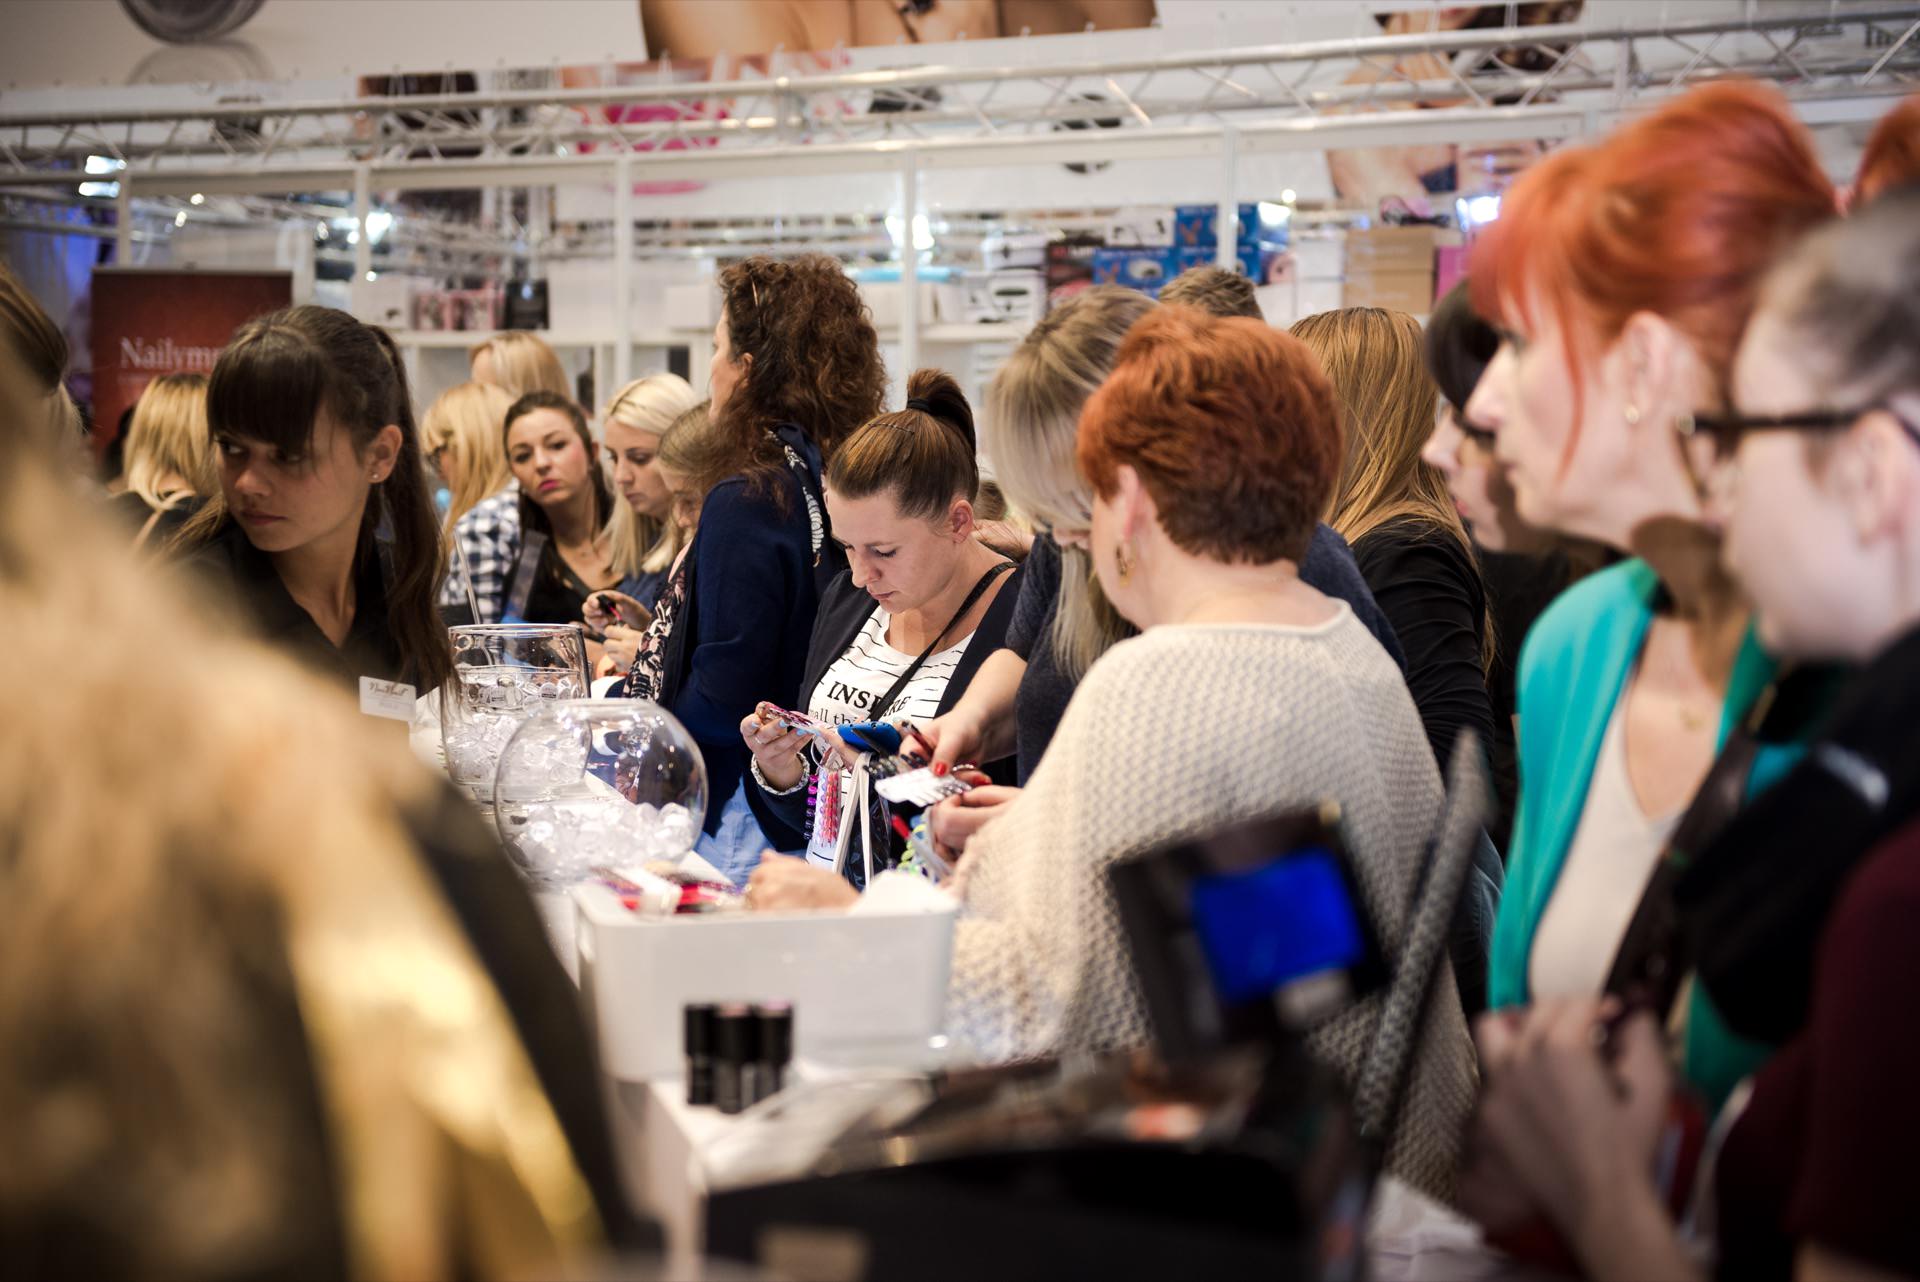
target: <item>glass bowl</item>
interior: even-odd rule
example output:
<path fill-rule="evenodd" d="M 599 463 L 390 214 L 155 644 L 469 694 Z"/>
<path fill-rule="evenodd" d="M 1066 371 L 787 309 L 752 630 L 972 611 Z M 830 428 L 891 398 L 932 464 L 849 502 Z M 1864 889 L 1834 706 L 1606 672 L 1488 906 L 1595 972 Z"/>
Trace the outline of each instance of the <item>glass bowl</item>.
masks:
<path fill-rule="evenodd" d="M 677 720 L 652 701 L 578 699 L 541 707 L 519 724 L 500 754 L 493 789 L 495 822 L 517 866 L 539 888 L 561 889 L 589 876 L 596 867 L 626 868 L 653 859 L 674 859 L 691 849 L 701 832 L 708 806 L 708 782 L 703 757 L 695 741 Z"/>
<path fill-rule="evenodd" d="M 501 752 L 524 718 L 561 700 L 585 698 L 589 694 L 584 631 L 578 624 L 479 624 L 448 628 L 456 666 L 448 694 L 441 704 L 441 728 L 447 771 L 453 781 L 484 801 L 490 796 Z"/>

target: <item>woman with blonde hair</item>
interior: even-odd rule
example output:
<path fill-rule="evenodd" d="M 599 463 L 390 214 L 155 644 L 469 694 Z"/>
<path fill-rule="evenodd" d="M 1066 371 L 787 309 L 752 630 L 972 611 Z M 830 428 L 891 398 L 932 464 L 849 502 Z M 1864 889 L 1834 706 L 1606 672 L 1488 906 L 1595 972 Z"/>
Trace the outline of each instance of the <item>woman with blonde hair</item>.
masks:
<path fill-rule="evenodd" d="M 1093 493 L 1074 460 L 1081 409 L 1103 383 L 1127 334 L 1155 305 L 1137 291 L 1100 285 L 1076 295 L 1041 319 L 990 384 L 982 443 L 1013 509 L 1044 529 L 1028 559 L 1006 648 L 990 656 L 953 710 L 921 729 L 933 744 L 936 769 L 964 761 L 988 762 L 1016 752 L 1018 778 L 1024 783 L 1037 766 L 1080 678 L 1105 650 L 1134 631 L 1100 596 L 1084 551 Z M 1356 615 L 1397 660 L 1398 652 L 1345 543 L 1322 524 L 1313 531 L 1300 574 L 1320 590 L 1349 602 Z M 972 832 L 1015 794 L 1011 788 L 980 787 L 935 811 L 934 832 L 950 849 L 962 849 Z M 1233 478 L 1219 477 L 1230 496 Z"/>
<path fill-rule="evenodd" d="M 589 629 L 603 632 L 605 639 L 597 676 L 629 674 L 621 695 L 644 698 L 656 698 L 675 624 L 685 604 L 687 554 L 697 529 L 700 510 L 709 491 L 729 474 L 732 460 L 713 430 L 707 402 L 702 401 L 675 418 L 662 435 L 652 466 L 668 493 L 667 524 L 673 526 L 677 549 L 664 567 L 652 601 L 642 610 L 638 602 L 615 591 L 590 596 L 583 615 Z M 618 606 L 617 614 L 604 609 L 602 601 Z M 623 622 L 640 610 L 635 623 Z"/>
<path fill-rule="evenodd" d="M 450 487 L 451 503 L 446 516 L 446 529 L 453 530 L 462 517 L 488 499 L 503 492 L 513 483 L 502 441 L 502 425 L 513 398 L 504 388 L 472 379 L 443 392 L 428 408 L 421 421 L 424 452 Z"/>
<path fill-rule="evenodd" d="M 1442 474 L 1420 456 L 1435 421 L 1439 394 L 1425 367 L 1422 331 L 1413 316 L 1376 308 L 1349 308 L 1306 317 L 1289 330 L 1315 352 L 1342 402 L 1346 449 L 1328 522 L 1350 543 L 1372 593 L 1386 614 L 1405 653 L 1407 680 L 1438 762 L 1450 761 L 1453 741 L 1463 728 L 1474 729 L 1483 745 L 1492 741 L 1492 710 L 1485 673 L 1492 654 L 1485 590 L 1473 548 Z"/>
<path fill-rule="evenodd" d="M 156 545 L 180 527 L 217 484 L 207 420 L 207 377 L 187 372 L 156 377 L 145 387 L 132 413 L 125 450 L 128 490 L 113 501 L 137 524 L 136 546 Z"/>
<path fill-rule="evenodd" d="M 609 529 L 614 569 L 624 578 L 641 584 L 636 603 L 643 608 L 632 620 L 641 623 L 654 604 L 667 571 L 690 536 L 677 521 L 670 519 L 672 497 L 657 462 L 664 435 L 670 426 L 700 400 L 690 384 L 678 375 L 666 371 L 638 379 L 621 388 L 602 412 L 602 441 L 612 461 L 614 487 L 623 501 L 614 504 Z"/>
<path fill-rule="evenodd" d="M 499 386 L 515 399 L 533 391 L 546 391 L 574 400 L 574 390 L 559 357 L 546 342 L 530 331 L 508 329 L 478 344 L 469 350 L 472 380 Z"/>

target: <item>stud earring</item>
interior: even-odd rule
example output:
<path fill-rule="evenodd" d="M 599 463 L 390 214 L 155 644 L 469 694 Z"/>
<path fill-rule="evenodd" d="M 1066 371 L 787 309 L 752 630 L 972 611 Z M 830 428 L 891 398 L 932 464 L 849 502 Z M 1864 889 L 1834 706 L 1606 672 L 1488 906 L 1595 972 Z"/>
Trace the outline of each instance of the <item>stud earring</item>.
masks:
<path fill-rule="evenodd" d="M 1117 571 L 1122 584 L 1129 580 L 1134 568 L 1134 558 L 1129 554 L 1125 543 L 1115 547 L 1115 561 Z"/>
<path fill-rule="evenodd" d="M 1628 426 L 1637 426 L 1641 420 L 1641 411 L 1637 406 L 1629 404 L 1623 411 L 1623 418 Z"/>

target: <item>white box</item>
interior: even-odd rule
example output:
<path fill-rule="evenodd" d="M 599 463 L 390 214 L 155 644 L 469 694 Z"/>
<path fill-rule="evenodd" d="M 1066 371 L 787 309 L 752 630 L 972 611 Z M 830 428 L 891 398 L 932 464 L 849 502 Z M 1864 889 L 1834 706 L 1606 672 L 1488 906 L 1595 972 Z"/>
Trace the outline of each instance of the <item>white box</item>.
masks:
<path fill-rule="evenodd" d="M 1044 269 L 1049 237 L 1044 233 L 996 233 L 984 237 L 981 243 L 982 260 L 986 271 L 998 271 L 1017 269 Z"/>
<path fill-rule="evenodd" d="M 580 989 L 595 1025 L 603 1068 L 615 1078 L 640 1082 L 684 1073 L 683 1009 L 688 1003 L 789 1001 L 794 1005 L 794 1056 L 831 1064 L 907 1065 L 925 1062 L 930 1041 L 942 1034 L 957 904 L 930 911 L 904 912 L 743 913 L 653 918 L 633 914 L 606 888 L 589 882 L 574 888 Z"/>
<path fill-rule="evenodd" d="M 937 294 L 941 322 L 949 324 L 974 324 L 982 322 L 1006 322 L 1028 327 L 1037 322 L 1045 310 L 1046 289 L 1043 275 L 1038 271 L 1015 271 L 999 272 L 968 272 Z"/>
<path fill-rule="evenodd" d="M 1108 221 L 1105 231 L 1106 245 L 1116 248 L 1145 248 L 1170 247 L 1174 244 L 1175 210 L 1173 206 L 1149 206 L 1122 209 Z"/>

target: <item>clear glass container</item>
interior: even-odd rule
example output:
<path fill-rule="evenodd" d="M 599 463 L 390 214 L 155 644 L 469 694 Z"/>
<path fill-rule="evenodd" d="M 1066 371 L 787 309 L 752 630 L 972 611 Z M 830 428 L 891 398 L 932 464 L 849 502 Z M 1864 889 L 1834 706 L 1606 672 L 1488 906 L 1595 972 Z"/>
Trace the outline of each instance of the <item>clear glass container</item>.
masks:
<path fill-rule="evenodd" d="M 493 792 L 496 825 L 514 860 L 534 884 L 545 889 L 562 889 L 590 875 L 596 866 L 624 868 L 653 859 L 673 859 L 692 848 L 702 829 L 708 805 L 708 782 L 703 757 L 693 738 L 675 718 L 650 700 L 583 700 L 564 701 L 538 710 L 518 726 L 500 756 Z"/>
<path fill-rule="evenodd" d="M 441 704 L 442 738 L 449 777 L 482 800 L 490 797 L 501 751 L 523 720 L 561 700 L 587 698 L 589 691 L 584 629 L 577 624 L 477 624 L 448 628 L 454 658 L 452 689 Z"/>

